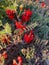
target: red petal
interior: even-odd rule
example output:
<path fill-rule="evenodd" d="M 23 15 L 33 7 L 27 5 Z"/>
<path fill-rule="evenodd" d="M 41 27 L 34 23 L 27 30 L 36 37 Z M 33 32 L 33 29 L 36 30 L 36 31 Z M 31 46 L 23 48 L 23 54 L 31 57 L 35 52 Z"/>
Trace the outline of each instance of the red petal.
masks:
<path fill-rule="evenodd" d="M 24 22 L 25 20 L 25 22 L 30 20 L 30 16 L 32 15 L 32 11 L 30 9 L 23 11 L 25 12 L 22 16 L 22 22 Z"/>
<path fill-rule="evenodd" d="M 24 36 L 24 39 L 27 44 L 28 42 L 29 44 L 29 37 L 26 33 Z"/>
<path fill-rule="evenodd" d="M 24 40 L 26 40 L 28 37 L 26 33 L 24 36 Z"/>
<path fill-rule="evenodd" d="M 45 7 L 46 4 L 43 2 L 41 4 L 42 7 Z"/>
<path fill-rule="evenodd" d="M 12 10 L 8 9 L 6 10 L 6 14 L 10 15 L 11 11 Z"/>
<path fill-rule="evenodd" d="M 10 19 L 13 19 L 14 17 L 15 10 L 12 10 L 8 9 L 7 8 L 6 13 Z"/>
<path fill-rule="evenodd" d="M 33 35 L 32 29 L 29 34 L 26 34 L 24 35 L 24 39 L 27 44 L 31 42 L 34 38 L 34 33 Z"/>
<path fill-rule="evenodd" d="M 22 57 L 20 56 L 19 55 L 17 59 L 19 63 L 22 63 Z"/>
<path fill-rule="evenodd" d="M 32 12 L 29 8 L 26 12 L 26 16 L 31 16 L 32 14 Z"/>
<path fill-rule="evenodd" d="M 5 53 L 7 52 L 3 53 L 3 56 L 6 60 L 7 56 L 7 53 Z"/>
<path fill-rule="evenodd" d="M 21 22 L 15 22 L 16 29 L 17 28 L 21 28 L 22 29 L 26 27 L 24 26 L 23 26 Z"/>
<path fill-rule="evenodd" d="M 15 17 L 12 15 L 7 17 L 9 17 L 9 19 L 13 19 Z"/>

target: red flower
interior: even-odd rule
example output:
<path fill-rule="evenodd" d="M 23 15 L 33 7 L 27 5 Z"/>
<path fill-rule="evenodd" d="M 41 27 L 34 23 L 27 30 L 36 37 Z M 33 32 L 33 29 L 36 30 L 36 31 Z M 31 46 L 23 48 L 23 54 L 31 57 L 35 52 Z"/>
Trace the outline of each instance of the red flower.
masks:
<path fill-rule="evenodd" d="M 19 57 L 17 59 L 20 64 L 22 64 L 23 61 L 21 56 L 17 56 Z"/>
<path fill-rule="evenodd" d="M 8 14 L 9 19 L 13 19 L 14 17 L 15 10 L 13 10 L 7 9 L 6 12 L 7 16 Z"/>
<path fill-rule="evenodd" d="M 22 22 L 24 22 L 25 20 L 25 22 L 30 20 L 31 14 L 32 16 L 32 12 L 29 8 L 28 10 L 25 10 L 23 15 L 22 16 Z"/>
<path fill-rule="evenodd" d="M 29 33 L 30 34 L 25 34 L 24 36 L 24 40 L 28 45 L 34 38 L 34 34 L 31 30 Z"/>
<path fill-rule="evenodd" d="M 43 2 L 41 4 L 42 9 L 43 8 L 47 5 Z"/>
<path fill-rule="evenodd" d="M 5 59 L 7 58 L 7 54 L 5 50 L 3 53 L 4 54 L 2 54 Z"/>
<path fill-rule="evenodd" d="M 26 27 L 24 26 L 23 26 L 21 22 L 17 22 L 16 20 L 15 24 L 16 28 L 24 29 Z"/>
<path fill-rule="evenodd" d="M 31 16 L 32 15 L 32 11 L 29 9 L 25 11 L 26 16 Z"/>

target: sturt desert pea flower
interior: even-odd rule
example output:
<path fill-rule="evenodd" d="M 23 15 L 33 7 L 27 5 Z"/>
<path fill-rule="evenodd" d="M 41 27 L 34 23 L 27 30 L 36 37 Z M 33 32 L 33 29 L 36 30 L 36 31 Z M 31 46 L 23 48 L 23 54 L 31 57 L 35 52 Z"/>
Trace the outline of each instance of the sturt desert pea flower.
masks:
<path fill-rule="evenodd" d="M 8 58 L 8 56 L 5 50 L 2 55 L 4 58 L 4 59 Z"/>
<path fill-rule="evenodd" d="M 22 65 L 23 60 L 21 56 L 17 56 L 19 57 L 17 59 L 19 63 L 17 64 Z"/>
<path fill-rule="evenodd" d="M 16 28 L 23 29 L 25 29 L 25 25 L 24 27 L 21 22 L 16 21 L 15 24 Z"/>
<path fill-rule="evenodd" d="M 10 20 L 11 18 L 11 21 L 14 17 L 15 10 L 6 9 L 6 13 Z"/>
<path fill-rule="evenodd" d="M 22 22 L 24 22 L 29 21 L 31 16 L 32 16 L 32 12 L 29 8 L 27 11 L 26 9 L 22 15 Z"/>
<path fill-rule="evenodd" d="M 27 32 L 24 36 L 24 40 L 28 45 L 33 39 L 34 41 L 34 37 L 35 37 L 33 32 L 31 30 L 28 35 Z"/>
<path fill-rule="evenodd" d="M 45 2 L 42 2 L 41 5 L 42 9 L 43 8 L 46 6 Z"/>

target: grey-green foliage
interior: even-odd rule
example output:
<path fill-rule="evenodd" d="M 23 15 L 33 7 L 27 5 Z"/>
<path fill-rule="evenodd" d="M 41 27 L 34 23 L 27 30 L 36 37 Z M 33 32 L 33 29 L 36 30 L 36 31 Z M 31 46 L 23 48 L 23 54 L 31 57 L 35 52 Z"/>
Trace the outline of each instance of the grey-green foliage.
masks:
<path fill-rule="evenodd" d="M 35 32 L 38 37 L 42 39 L 49 39 L 49 35 L 48 37 L 49 33 L 49 24 L 48 26 L 49 22 L 49 16 L 48 12 L 49 10 L 46 8 L 41 8 L 37 6 L 39 5 L 38 3 L 36 7 L 35 5 L 32 9 L 33 9 L 32 12 L 33 10 L 33 14 L 31 18 L 31 22 L 35 22 L 39 23 L 39 25 L 36 29 L 35 27 L 36 32 Z"/>

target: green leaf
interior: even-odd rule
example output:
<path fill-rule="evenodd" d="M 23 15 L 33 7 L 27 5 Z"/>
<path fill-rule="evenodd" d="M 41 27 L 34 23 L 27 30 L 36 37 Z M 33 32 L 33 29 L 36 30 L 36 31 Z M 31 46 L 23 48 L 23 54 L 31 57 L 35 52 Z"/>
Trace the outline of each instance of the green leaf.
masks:
<path fill-rule="evenodd" d="M 0 26 L 2 26 L 2 21 L 0 19 Z"/>
<path fill-rule="evenodd" d="M 0 31 L 0 34 L 5 34 L 5 30 L 1 30 L 3 31 Z"/>
<path fill-rule="evenodd" d="M 35 33 L 39 35 L 38 36 L 42 39 L 47 39 L 48 37 L 49 27 L 45 25 L 41 26 L 37 31 L 39 31 Z"/>
<path fill-rule="evenodd" d="M 13 4 L 12 2 L 12 6 L 11 4 L 8 8 L 12 9 L 16 11 L 16 10 L 18 6 L 18 3 L 17 5 L 16 0 Z"/>
<path fill-rule="evenodd" d="M 11 32 L 11 27 L 7 22 L 5 25 L 5 32 L 11 34 L 12 30 Z"/>

